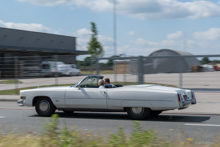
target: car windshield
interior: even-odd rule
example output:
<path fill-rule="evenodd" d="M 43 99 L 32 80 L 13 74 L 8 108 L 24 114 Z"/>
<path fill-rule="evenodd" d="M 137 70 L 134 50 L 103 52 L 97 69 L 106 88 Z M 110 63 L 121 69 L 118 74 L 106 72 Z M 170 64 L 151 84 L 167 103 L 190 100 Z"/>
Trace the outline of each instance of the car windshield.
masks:
<path fill-rule="evenodd" d="M 80 87 L 91 87 L 95 88 L 98 87 L 98 82 L 99 78 L 97 77 L 87 77 L 87 78 L 83 80 L 80 84 Z"/>
<path fill-rule="evenodd" d="M 84 88 L 82 87 L 89 88 L 98 88 L 99 87 L 98 84 L 99 79 L 102 79 L 102 77 L 98 77 L 94 76 L 95 77 L 91 76 L 86 77 L 85 79 L 83 79 L 82 83 L 81 81 L 71 87 L 77 87 L 75 86 L 79 85 L 80 82 L 80 87 Z"/>

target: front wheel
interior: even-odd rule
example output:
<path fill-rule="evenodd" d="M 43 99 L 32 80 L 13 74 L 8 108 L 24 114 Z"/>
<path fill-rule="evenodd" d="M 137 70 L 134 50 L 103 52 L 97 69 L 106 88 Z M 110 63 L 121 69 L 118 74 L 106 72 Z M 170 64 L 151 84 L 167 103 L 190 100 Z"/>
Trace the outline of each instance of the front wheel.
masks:
<path fill-rule="evenodd" d="M 150 109 L 141 107 L 130 107 L 132 108 L 127 108 L 126 110 L 129 117 L 133 119 L 140 120 L 145 119 L 150 116 Z"/>
<path fill-rule="evenodd" d="M 55 112 L 56 108 L 53 104 L 49 98 L 39 98 L 36 103 L 35 107 L 36 111 L 38 114 L 38 115 L 43 116 L 50 116 Z"/>

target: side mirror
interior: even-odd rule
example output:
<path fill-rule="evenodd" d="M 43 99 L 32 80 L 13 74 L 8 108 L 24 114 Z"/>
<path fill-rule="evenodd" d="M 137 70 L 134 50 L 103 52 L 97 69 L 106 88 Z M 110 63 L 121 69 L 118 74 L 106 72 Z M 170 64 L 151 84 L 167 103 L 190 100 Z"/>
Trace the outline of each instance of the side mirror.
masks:
<path fill-rule="evenodd" d="M 80 90 L 80 85 L 77 85 L 78 90 Z"/>

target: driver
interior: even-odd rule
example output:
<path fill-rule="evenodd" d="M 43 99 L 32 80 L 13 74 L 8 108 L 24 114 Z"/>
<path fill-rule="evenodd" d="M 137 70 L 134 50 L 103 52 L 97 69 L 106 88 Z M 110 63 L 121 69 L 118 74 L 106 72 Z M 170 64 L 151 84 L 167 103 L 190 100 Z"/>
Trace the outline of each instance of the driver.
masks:
<path fill-rule="evenodd" d="M 98 82 L 99 89 L 100 88 L 105 88 L 104 85 L 105 83 L 103 79 L 100 79 Z"/>
<path fill-rule="evenodd" d="M 110 83 L 110 79 L 109 78 L 105 78 L 105 81 L 104 79 L 105 83 L 106 87 L 107 86 L 111 85 L 113 87 L 115 85 L 111 84 Z"/>

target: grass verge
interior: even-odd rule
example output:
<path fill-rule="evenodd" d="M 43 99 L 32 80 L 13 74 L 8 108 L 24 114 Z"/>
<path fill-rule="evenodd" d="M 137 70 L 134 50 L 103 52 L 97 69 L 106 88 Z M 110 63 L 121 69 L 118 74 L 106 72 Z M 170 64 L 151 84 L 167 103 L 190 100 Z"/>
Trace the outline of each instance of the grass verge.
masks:
<path fill-rule="evenodd" d="M 0 81 L 0 84 L 10 84 L 19 83 L 23 83 L 21 81 L 17 80 L 3 80 L 5 81 Z"/>
<path fill-rule="evenodd" d="M 38 134 L 30 132 L 27 134 L 18 135 L 8 134 L 5 135 L 3 134 L 0 135 L 0 146 L 4 147 L 8 146 L 8 147 L 12 146 L 21 147 L 40 147 L 38 146 L 45 147 L 86 147 L 176 147 L 176 146 L 180 147 L 211 146 L 220 146 L 219 140 L 215 138 L 212 142 L 205 142 L 205 145 L 203 140 L 197 140 L 192 138 L 188 138 L 184 135 L 180 138 L 175 136 L 175 139 L 160 138 L 156 136 L 155 132 L 152 130 L 143 130 L 140 126 L 139 122 L 135 121 L 133 123 L 133 129 L 132 133 L 125 134 L 122 127 L 118 127 L 118 132 L 114 134 L 110 134 L 104 133 L 108 136 L 103 136 L 94 134 L 82 133 L 81 131 L 73 130 L 67 127 L 65 121 L 63 121 L 63 128 L 58 127 L 60 122 L 56 113 L 49 122 L 45 126 L 45 132 L 42 134 Z"/>

